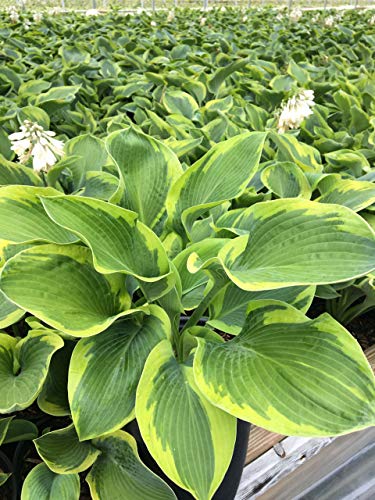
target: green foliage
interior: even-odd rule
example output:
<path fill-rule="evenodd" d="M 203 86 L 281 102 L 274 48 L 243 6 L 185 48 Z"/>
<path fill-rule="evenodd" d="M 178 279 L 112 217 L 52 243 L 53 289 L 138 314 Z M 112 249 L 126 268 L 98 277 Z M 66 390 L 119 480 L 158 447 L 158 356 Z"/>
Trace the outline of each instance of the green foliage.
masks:
<path fill-rule="evenodd" d="M 36 458 L 43 461 L 28 472 L 22 488 L 22 499 L 79 499 L 83 476 L 93 499 L 175 499 L 172 489 L 142 462 L 129 423 L 136 418 L 144 444 L 167 477 L 199 500 L 209 500 L 217 490 L 232 459 L 238 418 L 286 435 L 335 436 L 375 425 L 375 388 L 373 374 L 360 347 L 342 324 L 375 307 L 374 282 L 375 258 L 374 39 L 367 24 L 371 14 L 350 11 L 332 28 L 310 20 L 314 14 L 308 11 L 295 23 L 268 10 L 250 11 L 246 20 L 238 10 L 205 12 L 205 24 L 197 11 L 180 10 L 169 22 L 164 11 L 151 18 L 144 13 L 131 16 L 115 12 L 87 18 L 71 12 L 24 27 L 25 14 L 13 24 L 0 13 L 0 57 L 8 64 L 0 69 L 0 408 L 0 446 L 34 439 Z M 10 141 L 25 119 L 35 122 L 64 142 L 64 155 L 44 172 L 33 171 L 31 157 L 17 158 Z M 315 106 L 297 130 L 278 132 L 277 115 L 286 100 L 302 90 L 315 90 Z M 316 297 L 326 300 L 326 313 L 310 320 L 309 309 Z M 0 470 L 0 486 L 8 489 L 17 476 Z"/>

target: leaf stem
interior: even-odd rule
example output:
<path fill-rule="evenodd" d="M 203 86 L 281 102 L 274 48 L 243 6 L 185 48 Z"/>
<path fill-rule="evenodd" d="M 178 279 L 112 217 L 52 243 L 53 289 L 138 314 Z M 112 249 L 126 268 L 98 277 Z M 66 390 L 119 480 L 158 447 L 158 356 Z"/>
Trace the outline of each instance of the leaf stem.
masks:
<path fill-rule="evenodd" d="M 181 334 L 186 330 L 191 327 L 196 325 L 199 321 L 209 305 L 213 299 L 216 295 L 222 288 L 221 284 L 214 284 L 210 291 L 206 295 L 190 317 L 182 329 L 180 333 Z"/>

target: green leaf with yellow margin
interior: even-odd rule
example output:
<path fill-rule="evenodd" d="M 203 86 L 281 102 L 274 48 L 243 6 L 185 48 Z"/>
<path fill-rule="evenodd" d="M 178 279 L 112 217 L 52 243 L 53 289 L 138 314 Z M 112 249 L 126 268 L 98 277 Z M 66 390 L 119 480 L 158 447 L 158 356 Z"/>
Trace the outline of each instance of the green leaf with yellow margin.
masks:
<path fill-rule="evenodd" d="M 181 278 L 182 292 L 182 302 L 184 310 L 190 310 L 196 308 L 203 299 L 209 278 L 208 274 L 203 270 L 193 274 L 187 269 L 187 263 L 189 256 L 193 253 L 197 253 L 202 260 L 204 261 L 216 256 L 220 249 L 230 240 L 218 238 L 207 238 L 198 243 L 195 243 L 189 246 L 177 255 L 173 262 Z"/>
<path fill-rule="evenodd" d="M 90 197 L 106 201 L 110 200 L 113 195 L 117 191 L 119 183 L 119 179 L 110 173 L 101 171 L 97 172 L 93 171 L 89 171 L 86 176 L 86 181 L 83 192 L 82 191 L 81 196 Z"/>
<path fill-rule="evenodd" d="M 43 184 L 41 178 L 30 168 L 24 166 L 19 163 L 14 163 L 5 159 L 0 153 L 0 186 L 11 185 L 19 185 L 42 186 Z"/>
<path fill-rule="evenodd" d="M 195 220 L 209 209 L 238 196 L 243 192 L 254 175 L 258 167 L 266 135 L 262 132 L 250 132 L 241 134 L 214 146 L 211 150 L 189 168 L 185 172 L 175 183 L 168 194 L 167 205 L 170 226 L 179 234 L 183 236 L 190 231 Z"/>
<path fill-rule="evenodd" d="M 10 416 L 12 417 L 8 417 L 0 419 L 0 447 L 3 442 L 7 433 L 9 426 L 14 416 Z"/>
<path fill-rule="evenodd" d="M 60 246 L 51 244 L 32 247 L 17 254 L 7 261 L 1 272 L 0 285 L 6 296 L 20 307 L 59 331 L 78 337 L 84 337 L 94 335 L 104 330 L 120 317 L 137 312 L 137 309 L 130 309 L 131 301 L 125 287 L 124 275 L 118 273 L 104 275 L 97 272 L 93 267 L 90 249 L 76 245 L 70 245 Z"/>
<path fill-rule="evenodd" d="M 169 262 L 162 243 L 152 230 L 139 221 L 136 213 L 100 200 L 75 196 L 61 196 L 42 199 L 46 211 L 53 221 L 60 226 L 79 236 L 92 249 L 94 266 L 99 273 L 108 274 L 117 272 L 131 275 L 138 279 L 147 299 L 151 301 L 166 293 L 174 284 L 173 275 L 170 271 Z"/>
<path fill-rule="evenodd" d="M 15 338 L 8 335 L 0 333 L 0 385 L 2 388 L 0 395 L 0 413 L 8 413 L 21 410 L 30 406 L 37 397 L 41 390 L 46 377 L 51 358 L 55 351 L 59 349 L 63 346 L 63 340 L 56 334 L 52 334 L 45 331 L 30 331 L 26 337 L 19 341 Z"/>
<path fill-rule="evenodd" d="M 99 449 L 101 453 L 94 464 L 86 479 L 89 485 L 92 500 L 107 500 L 111 499 L 132 500 L 176 500 L 174 493 L 164 481 L 145 466 L 141 461 L 138 454 L 136 441 L 131 435 L 122 430 L 93 440 L 94 446 Z"/>
<path fill-rule="evenodd" d="M 3 438 L 3 444 L 5 444 L 35 439 L 38 435 L 38 429 L 35 424 L 30 421 L 18 418 L 11 421 L 8 427 L 6 434 Z"/>
<path fill-rule="evenodd" d="M 272 133 L 271 139 L 277 145 L 277 153 L 276 158 L 280 161 L 284 161 L 293 162 L 305 172 L 320 172 L 324 169 L 321 163 L 321 157 L 319 151 L 310 145 L 300 142 L 296 137 L 290 134 L 282 134 Z"/>
<path fill-rule="evenodd" d="M 316 288 L 315 286 L 301 286 L 282 288 L 271 290 L 253 292 L 240 289 L 234 283 L 230 282 L 213 300 L 210 304 L 208 325 L 221 331 L 235 335 L 239 334 L 245 322 L 247 309 L 249 301 L 271 299 L 285 302 L 306 313 L 310 306 L 314 297 Z"/>
<path fill-rule="evenodd" d="M 281 198 L 285 198 L 300 197 L 306 199 L 310 199 L 312 192 L 309 182 L 301 169 L 295 164 L 291 162 L 276 162 L 262 170 L 261 179 L 264 185 L 277 196 Z"/>
<path fill-rule="evenodd" d="M 0 486 L 2 486 L 8 479 L 11 475 L 11 473 L 0 473 Z"/>
<path fill-rule="evenodd" d="M 21 494 L 21 500 L 49 500 L 53 499 L 64 500 L 79 500 L 80 494 L 80 480 L 78 474 L 56 474 L 49 469 L 43 462 L 32 469 L 24 481 Z"/>
<path fill-rule="evenodd" d="M 50 196 L 62 194 L 53 188 L 45 187 L 21 186 L 10 186 L 0 187 L 0 238 L 15 243 L 24 243 L 39 240 L 52 243 L 64 244 L 71 243 L 78 240 L 75 236 L 69 232 L 53 223 L 46 213 L 38 196 Z"/>
<path fill-rule="evenodd" d="M 106 145 L 108 151 L 117 166 L 124 191 L 124 196 L 122 204 L 125 208 L 135 211 L 139 216 L 139 220 L 152 229 L 160 222 L 164 215 L 166 198 L 172 184 L 182 175 L 183 171 L 177 156 L 163 143 L 130 127 L 127 129 L 114 132 L 107 138 Z"/>
<path fill-rule="evenodd" d="M 198 338 L 198 346 L 194 360 L 194 374 L 198 387 L 212 403 L 235 416 L 271 431 L 287 435 L 310 436 L 327 436 L 343 434 L 364 428 L 375 423 L 375 387 L 373 373 L 359 345 L 347 330 L 326 313 L 313 321 L 288 304 L 279 301 L 265 300 L 250 303 L 245 324 L 240 334 L 229 342 L 219 344 Z"/>
<path fill-rule="evenodd" d="M 191 363 L 181 364 L 175 358 L 169 341 L 162 341 L 153 350 L 147 359 L 137 391 L 136 404 L 136 416 L 142 437 L 150 453 L 164 472 L 170 479 L 200 500 L 210 499 L 220 484 L 231 461 L 236 435 L 236 419 L 212 405 L 201 393 L 194 380 Z"/>
<path fill-rule="evenodd" d="M 136 389 L 146 360 L 150 352 L 161 340 L 171 338 L 171 326 L 167 314 L 159 307 L 155 305 L 149 305 L 149 315 L 135 321 L 132 318 L 117 322 L 99 335 L 80 340 L 74 350 L 69 369 L 68 388 L 70 405 L 73 421 L 81 441 L 94 438 L 121 428 L 134 418 L 134 413 Z"/>
<path fill-rule="evenodd" d="M 167 89 L 163 96 L 163 103 L 169 114 L 180 114 L 191 120 L 193 118 L 194 114 L 199 108 L 198 104 L 193 97 L 189 94 L 180 90 L 173 90 Z"/>
<path fill-rule="evenodd" d="M 72 173 L 74 188 L 78 189 L 85 186 L 87 177 L 89 172 L 100 172 L 105 164 L 108 156 L 105 146 L 104 141 L 90 134 L 84 134 L 73 138 L 66 143 L 65 149 L 69 157 L 76 157 L 76 160 L 69 167 Z"/>
<path fill-rule="evenodd" d="M 0 289 L 0 329 L 5 328 L 19 321 L 24 315 L 25 311 L 19 308 L 14 304 L 11 301 L 10 302 Z"/>
<path fill-rule="evenodd" d="M 37 402 L 40 409 L 45 413 L 55 416 L 63 416 L 70 415 L 71 412 L 68 399 L 68 390 L 67 390 L 69 366 L 73 350 L 76 344 L 77 343 L 67 340 L 65 340 L 63 348 L 56 352 L 51 361 L 46 379 L 41 392 L 38 397 Z"/>
<path fill-rule="evenodd" d="M 374 204 L 375 202 L 375 184 L 372 182 L 362 181 L 351 179 L 343 179 L 339 174 L 332 174 L 322 178 L 319 182 L 317 186 L 322 195 L 315 200 L 321 203 L 333 203 L 345 206 L 356 212 L 358 212 Z"/>
<path fill-rule="evenodd" d="M 215 260 L 220 262 L 229 278 L 241 289 L 251 291 L 268 290 L 292 286 L 327 284 L 346 281 L 370 273 L 375 267 L 375 233 L 365 221 L 351 210 L 343 206 L 326 204 L 296 199 L 281 199 L 256 204 L 244 210 L 233 222 L 233 226 L 246 234 L 229 241 L 220 251 L 217 257 L 203 263 L 197 254 L 192 254 L 188 261 L 188 268 L 192 273 L 212 265 Z"/>
<path fill-rule="evenodd" d="M 69 474 L 82 472 L 89 468 L 94 462 L 101 452 L 89 442 L 80 442 L 76 431 L 73 424 L 65 428 L 49 432 L 34 440 L 35 447 L 38 453 L 50 470 L 58 474 Z"/>

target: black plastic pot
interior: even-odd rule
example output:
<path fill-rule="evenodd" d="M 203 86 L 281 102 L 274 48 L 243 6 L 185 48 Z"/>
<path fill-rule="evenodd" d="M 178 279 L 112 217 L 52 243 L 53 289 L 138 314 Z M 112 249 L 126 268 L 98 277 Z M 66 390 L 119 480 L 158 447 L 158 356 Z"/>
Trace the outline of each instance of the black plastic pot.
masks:
<path fill-rule="evenodd" d="M 237 436 L 234 451 L 231 462 L 224 478 L 218 489 L 213 497 L 213 500 L 233 500 L 237 491 L 240 481 L 245 461 L 250 429 L 250 424 L 241 420 L 237 420 Z M 164 480 L 173 490 L 179 500 L 192 500 L 194 497 L 189 493 L 181 488 L 170 480 L 162 471 L 150 454 L 141 436 L 137 422 L 134 420 L 127 425 L 126 430 L 133 435 L 137 442 L 139 455 L 141 459 L 150 469 Z"/>

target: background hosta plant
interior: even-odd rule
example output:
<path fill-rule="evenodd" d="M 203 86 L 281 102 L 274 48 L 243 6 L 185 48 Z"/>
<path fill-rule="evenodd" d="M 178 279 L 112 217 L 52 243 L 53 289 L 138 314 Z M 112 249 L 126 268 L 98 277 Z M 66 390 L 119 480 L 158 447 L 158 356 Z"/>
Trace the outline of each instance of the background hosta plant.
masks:
<path fill-rule="evenodd" d="M 232 9 L 198 15 L 196 11 L 161 12 L 151 18 L 145 13 L 84 16 L 70 12 L 60 17 L 46 15 L 25 28 L 28 12 L 19 12 L 15 23 L 0 13 L 0 58 L 5 61 L 0 74 L 0 487 L 21 491 L 23 499 L 50 498 L 74 499 L 85 493 L 99 499 L 173 499 L 176 493 L 143 463 L 134 418 L 148 450 L 168 479 L 200 500 L 210 499 L 221 484 L 234 450 L 238 418 L 284 434 L 314 436 L 345 434 L 375 424 L 375 380 L 360 347 L 345 327 L 354 318 L 375 307 L 373 278 L 375 269 L 374 204 L 374 46 L 369 12 L 348 11 L 332 25 L 312 12 L 298 12 L 294 20 L 270 10 L 243 12 Z M 41 153 L 37 138 L 18 145 L 25 121 L 35 130 L 56 133 L 58 151 L 33 165 L 32 152 Z M 296 96 L 308 96 L 308 109 L 301 103 L 295 110 Z M 317 317 L 309 307 L 316 302 L 326 312 Z"/>
<path fill-rule="evenodd" d="M 185 171 L 168 146 L 131 128 L 115 132 L 105 140 L 106 164 L 119 186 L 109 201 L 86 196 L 83 189 L 72 195 L 50 187 L 11 184 L 0 188 L 1 287 L 3 326 L 12 327 L 23 314 L 22 329 L 9 329 L 0 335 L 0 409 L 5 414 L 24 409 L 36 401 L 43 413 L 66 419 L 33 441 L 43 463 L 32 469 L 23 486 L 22 498 L 33 498 L 42 491 L 78 499 L 79 474 L 90 469 L 87 480 L 93 498 L 107 499 L 121 495 L 126 498 L 175 498 L 172 489 L 141 462 L 134 439 L 123 427 L 136 417 L 144 443 L 164 473 L 175 483 L 199 499 L 210 499 L 221 483 L 233 455 L 238 417 L 282 434 L 309 436 L 338 435 L 367 427 L 375 422 L 375 388 L 372 372 L 360 348 L 348 331 L 327 313 L 313 320 L 305 316 L 317 288 L 365 277 L 375 269 L 375 235 L 371 226 L 350 207 L 298 197 L 285 197 L 234 208 L 256 177 L 268 139 L 265 132 L 246 132 L 217 145 Z M 283 163 L 298 180 L 304 171 L 297 163 Z M 273 187 L 272 174 L 269 166 L 262 174 Z M 152 172 L 143 183 L 137 176 L 141 170 Z M 234 337 L 225 342 L 219 331 L 231 333 Z M 188 314 L 187 321 L 180 323 L 180 314 Z M 79 157 L 87 154 L 82 142 Z M 206 326 L 199 326 L 201 317 L 206 317 Z"/>

